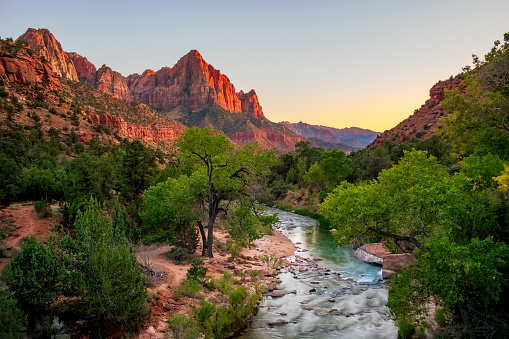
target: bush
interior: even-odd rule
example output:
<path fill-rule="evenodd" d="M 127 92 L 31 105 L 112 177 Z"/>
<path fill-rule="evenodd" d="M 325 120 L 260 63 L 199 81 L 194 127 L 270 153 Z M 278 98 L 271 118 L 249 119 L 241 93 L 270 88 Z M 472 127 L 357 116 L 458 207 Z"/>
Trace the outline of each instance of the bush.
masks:
<path fill-rule="evenodd" d="M 191 260 L 191 256 L 192 257 L 187 248 L 179 247 L 177 247 L 170 253 L 169 257 L 175 264 L 182 265 L 187 263 Z"/>
<path fill-rule="evenodd" d="M 26 311 L 29 315 L 36 315 L 42 311 L 54 301 L 59 292 L 59 276 L 61 268 L 45 244 L 41 243 L 33 236 L 29 236 L 23 240 L 20 251 L 14 257 L 11 262 L 5 269 L 5 278 L 10 289 L 14 292 L 19 303 L 22 309 Z"/>
<path fill-rule="evenodd" d="M 34 208 L 39 217 L 43 218 L 47 217 L 51 215 L 51 207 L 49 202 L 47 199 L 43 199 L 34 203 Z"/>
<path fill-rule="evenodd" d="M 205 279 L 206 274 L 208 270 L 208 268 L 203 266 L 203 260 L 200 258 L 193 258 L 192 260 L 192 264 L 191 268 L 188 269 L 186 277 L 189 280 L 194 280 L 200 283 L 203 283 Z"/>
<path fill-rule="evenodd" d="M 200 331 L 200 328 L 197 322 L 193 318 L 182 315 L 172 315 L 169 319 L 170 326 L 172 330 L 174 339 L 193 339 L 197 338 Z"/>
<path fill-rule="evenodd" d="M 177 300 L 181 299 L 183 296 L 187 296 L 191 298 L 195 296 L 195 294 L 199 292 L 200 290 L 200 283 L 195 280 L 189 279 L 187 279 L 183 281 L 181 285 L 177 287 L 174 293 L 173 297 L 176 301 Z"/>
<path fill-rule="evenodd" d="M 7 339 L 14 339 L 23 338 L 26 327 L 26 317 L 23 313 L 19 308 L 16 300 L 10 291 L 0 285 L 0 334 L 2 338 Z"/>

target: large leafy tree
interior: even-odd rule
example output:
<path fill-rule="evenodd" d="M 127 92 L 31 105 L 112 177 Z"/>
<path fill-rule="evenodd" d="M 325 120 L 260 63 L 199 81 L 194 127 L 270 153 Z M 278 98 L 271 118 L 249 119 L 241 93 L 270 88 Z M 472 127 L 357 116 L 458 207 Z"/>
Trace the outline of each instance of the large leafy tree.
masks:
<path fill-rule="evenodd" d="M 226 136 L 220 133 L 214 133 L 208 128 L 201 129 L 194 127 L 186 131 L 179 139 L 177 143 L 180 153 L 180 159 L 183 166 L 194 180 L 196 189 L 193 204 L 201 204 L 201 210 L 205 216 L 195 220 L 198 225 L 203 245 L 202 255 L 212 257 L 214 252 L 212 248 L 214 227 L 218 214 L 222 211 L 226 212 L 228 203 L 232 201 L 238 200 L 242 197 L 252 197 L 253 183 L 267 175 L 275 160 L 273 151 L 264 150 L 253 144 L 247 144 L 237 149 Z"/>
<path fill-rule="evenodd" d="M 397 166 L 381 172 L 378 179 L 365 184 L 354 185 L 345 183 L 335 189 L 320 206 L 321 213 L 331 221 L 332 227 L 338 230 L 333 234 L 337 244 L 344 245 L 356 240 L 373 240 L 382 238 L 391 239 L 401 246 L 404 242 L 411 247 L 422 247 L 423 240 L 434 232 L 437 226 L 446 226 L 451 227 L 454 221 L 455 203 L 459 202 L 459 193 L 455 188 L 455 184 L 445 168 L 438 164 L 436 158 L 427 156 L 425 151 L 406 152 Z"/>

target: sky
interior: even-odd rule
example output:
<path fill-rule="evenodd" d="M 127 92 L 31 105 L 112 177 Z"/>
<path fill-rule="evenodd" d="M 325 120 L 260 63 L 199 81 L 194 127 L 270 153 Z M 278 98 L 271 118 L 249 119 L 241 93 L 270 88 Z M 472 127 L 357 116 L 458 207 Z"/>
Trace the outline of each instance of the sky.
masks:
<path fill-rule="evenodd" d="M 65 51 L 78 53 L 88 58 L 98 68 L 105 64 L 124 75 L 173 66 L 179 59 L 193 49 L 198 50 L 205 60 L 228 77 L 238 91 L 256 90 L 265 115 L 271 121 L 303 122 L 340 128 L 359 127 L 381 132 L 395 126 L 422 105 L 429 96 L 429 89 L 438 81 L 460 73 L 463 66 L 472 64 L 472 54 L 484 56 L 509 28 L 509 1 L 431 0 L 426 1 L 338 0 L 213 0 L 150 1 L 112 0 L 64 1 L 0 0 L 0 36 L 17 38 L 30 27 L 50 29 Z"/>

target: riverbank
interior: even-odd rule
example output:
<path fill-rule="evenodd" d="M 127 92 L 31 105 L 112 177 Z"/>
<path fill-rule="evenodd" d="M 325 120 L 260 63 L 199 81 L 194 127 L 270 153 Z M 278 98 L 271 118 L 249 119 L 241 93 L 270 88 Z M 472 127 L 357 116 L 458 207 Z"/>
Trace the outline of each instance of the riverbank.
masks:
<path fill-rule="evenodd" d="M 191 315 L 203 298 L 217 304 L 222 304 L 222 297 L 219 292 L 202 287 L 204 290 L 192 298 L 187 296 L 180 298 L 175 298 L 175 292 L 186 278 L 187 271 L 192 265 L 177 265 L 168 259 L 168 254 L 172 247 L 167 246 L 150 246 L 143 248 L 137 247 L 139 260 L 149 259 L 153 271 L 157 273 L 152 285 L 148 290 L 151 313 L 150 318 L 138 332 L 137 338 L 144 339 L 167 338 L 171 331 L 168 321 L 169 316 L 177 314 Z M 272 235 L 265 235 L 253 243 L 251 247 L 243 249 L 236 260 L 232 261 L 221 245 L 215 247 L 214 258 L 202 258 L 204 265 L 208 269 L 206 275 L 219 280 L 227 271 L 234 279 L 234 284 L 245 287 L 249 293 L 254 293 L 261 290 L 273 290 L 280 282 L 277 277 L 280 268 L 291 265 L 285 258 L 293 255 L 297 249 L 293 242 L 286 237 L 278 230 L 274 230 Z M 224 230 L 216 229 L 215 236 L 218 240 L 218 244 L 224 244 L 228 236 Z M 267 262 L 266 258 L 272 258 L 271 263 Z M 198 248 L 197 255 L 202 251 Z"/>

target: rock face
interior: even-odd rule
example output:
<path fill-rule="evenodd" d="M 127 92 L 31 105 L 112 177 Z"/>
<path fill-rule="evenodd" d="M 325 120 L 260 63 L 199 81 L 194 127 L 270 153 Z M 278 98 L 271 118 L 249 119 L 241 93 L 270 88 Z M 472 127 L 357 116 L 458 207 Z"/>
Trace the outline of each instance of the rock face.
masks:
<path fill-rule="evenodd" d="M 127 77 L 127 85 L 135 99 L 157 109 L 170 109 L 180 106 L 184 106 L 192 110 L 196 110 L 217 105 L 233 113 L 247 113 L 257 117 L 262 117 L 263 113 L 255 92 L 251 91 L 246 94 L 242 92 L 236 93 L 234 85 L 230 81 L 228 77 L 212 66 L 206 63 L 198 51 L 192 50 L 175 64 L 173 68 L 164 67 L 158 71 L 146 70 L 142 75 L 134 74 Z"/>
<path fill-rule="evenodd" d="M 440 103 L 444 98 L 444 91 L 447 89 L 455 89 L 463 79 L 459 76 L 444 81 L 440 81 L 433 86 L 430 90 L 430 97 L 420 108 L 415 110 L 413 114 L 393 128 L 384 132 L 377 138 L 373 142 L 369 147 L 373 147 L 381 144 L 387 140 L 394 140 L 400 143 L 409 139 L 423 140 L 429 138 L 434 135 L 437 129 L 440 119 L 448 113 L 440 107 Z"/>
<path fill-rule="evenodd" d="M 8 53 L 0 50 L 0 74 L 5 74 L 10 83 L 25 84 L 33 84 L 45 82 L 48 89 L 53 90 L 61 91 L 62 87 L 59 78 L 55 74 L 50 64 L 41 62 L 40 58 L 36 56 L 24 55 L 19 55 L 15 57 Z"/>
<path fill-rule="evenodd" d="M 104 115 L 94 114 L 89 114 L 88 117 L 95 123 L 103 125 L 117 132 L 121 137 L 135 139 L 140 139 L 144 141 L 157 141 L 174 140 L 187 128 L 183 125 L 175 122 L 174 124 L 167 126 L 163 126 L 155 124 L 148 126 L 144 126 L 128 124 L 123 118 L 118 116 L 105 114 Z"/>
<path fill-rule="evenodd" d="M 132 97 L 127 86 L 126 79 L 119 73 L 114 71 L 109 67 L 104 65 L 97 71 L 95 81 L 95 86 L 100 90 L 117 98 L 127 101 L 131 101 Z"/>
<path fill-rule="evenodd" d="M 382 276 L 385 279 L 411 265 L 416 262 L 416 258 L 412 254 L 408 253 L 402 254 L 388 254 L 383 257 Z"/>
<path fill-rule="evenodd" d="M 242 91 L 238 92 L 238 96 L 241 101 L 241 107 L 242 111 L 251 115 L 257 118 L 265 117 L 263 113 L 262 108 L 259 103 L 258 98 L 255 91 L 251 90 L 250 92 L 246 94 Z"/>
<path fill-rule="evenodd" d="M 39 29 L 29 28 L 25 33 L 18 38 L 24 40 L 33 51 L 41 57 L 44 57 L 51 66 L 53 70 L 58 76 L 72 80 L 78 81 L 78 76 L 73 63 L 67 55 L 63 51 L 60 44 L 49 30 L 45 29 Z"/>
<path fill-rule="evenodd" d="M 366 244 L 358 248 L 354 253 L 357 258 L 371 264 L 382 265 L 384 261 L 384 257 L 391 253 L 384 247 L 382 243 L 369 243 L 371 244 Z"/>
<path fill-rule="evenodd" d="M 86 83 L 93 86 L 95 85 L 95 79 L 97 70 L 95 66 L 90 62 L 89 62 L 87 58 L 82 56 L 75 52 L 65 52 L 69 59 L 73 62 L 79 81 Z"/>

